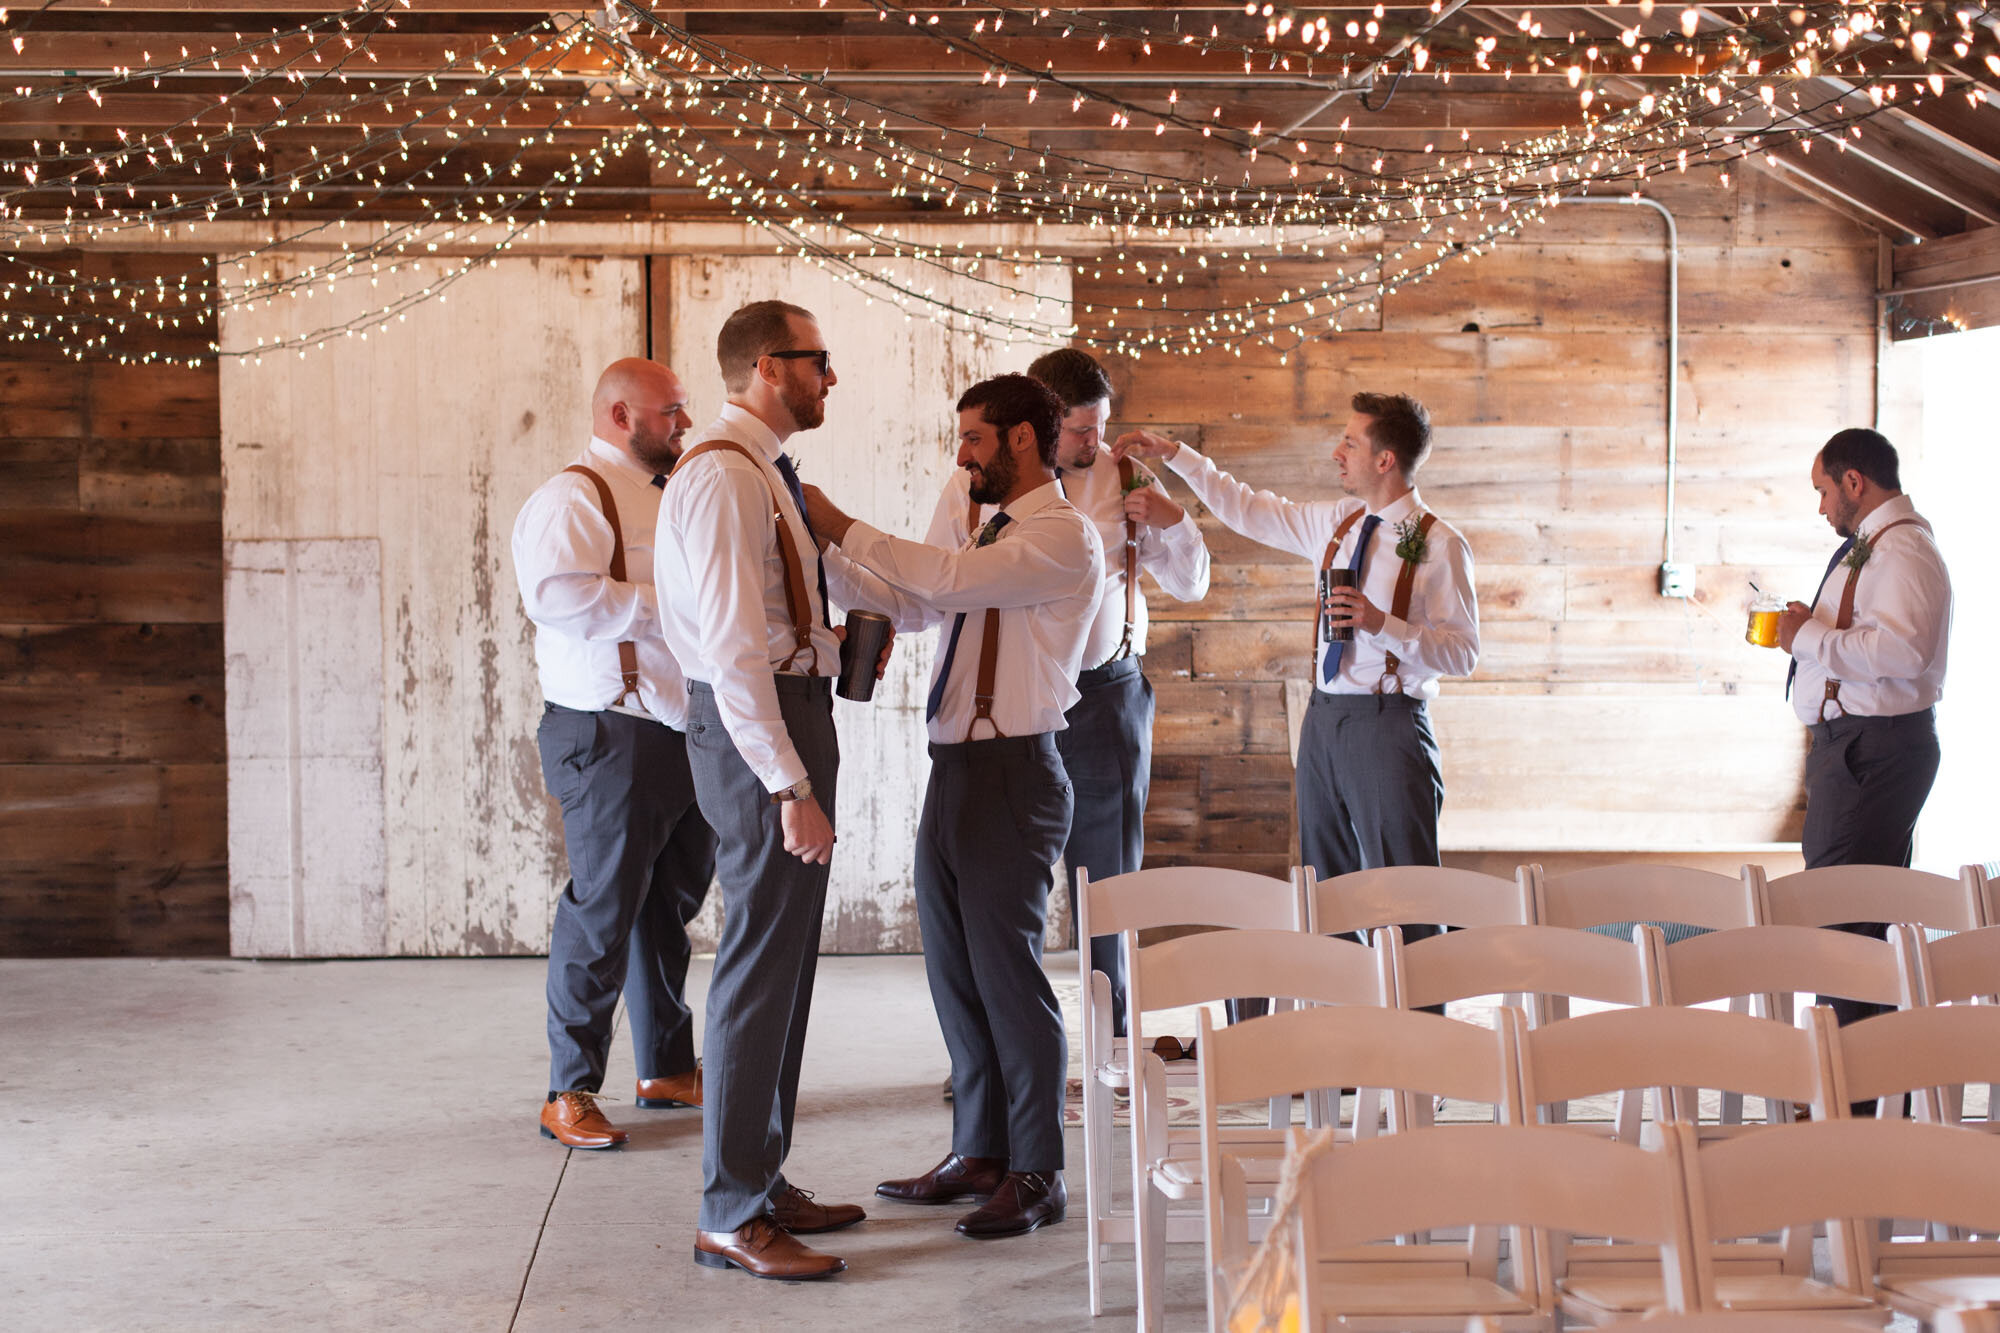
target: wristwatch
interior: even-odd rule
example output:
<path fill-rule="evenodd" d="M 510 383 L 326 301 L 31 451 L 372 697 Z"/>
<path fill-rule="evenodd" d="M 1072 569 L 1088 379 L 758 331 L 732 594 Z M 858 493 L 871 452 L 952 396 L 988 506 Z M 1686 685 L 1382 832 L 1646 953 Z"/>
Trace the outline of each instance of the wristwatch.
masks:
<path fill-rule="evenodd" d="M 813 787 L 809 778 L 805 778 L 790 787 L 774 793 L 771 798 L 772 803 L 777 804 L 807 799 L 813 796 Z"/>

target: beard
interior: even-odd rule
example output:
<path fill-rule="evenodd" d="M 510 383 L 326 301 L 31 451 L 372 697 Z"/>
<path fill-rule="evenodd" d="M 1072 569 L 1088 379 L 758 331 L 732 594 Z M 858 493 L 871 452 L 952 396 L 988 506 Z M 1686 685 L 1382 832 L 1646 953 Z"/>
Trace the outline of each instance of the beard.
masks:
<path fill-rule="evenodd" d="M 660 474 L 669 473 L 678 459 L 683 431 L 666 432 L 649 423 L 634 428 L 628 438 L 628 445 L 634 457 L 643 465 Z"/>
<path fill-rule="evenodd" d="M 1078 447 L 1067 459 L 1059 460 L 1061 471 L 1079 472 L 1091 469 L 1099 456 L 1101 446 L 1095 442 Z"/>
<path fill-rule="evenodd" d="M 1001 504 L 1012 491 L 1018 476 L 1018 466 L 1012 454 L 1002 448 L 988 466 L 972 465 L 967 468 L 970 475 L 969 499 L 978 504 Z"/>
<path fill-rule="evenodd" d="M 797 429 L 803 431 L 818 428 L 824 421 L 824 391 L 816 388 L 810 390 L 795 384 L 787 386 L 782 400 Z"/>
<path fill-rule="evenodd" d="M 1857 533 L 1859 504 L 1849 499 L 1843 494 L 1836 506 L 1833 516 L 1833 523 L 1836 533 L 1844 539 L 1852 538 Z"/>

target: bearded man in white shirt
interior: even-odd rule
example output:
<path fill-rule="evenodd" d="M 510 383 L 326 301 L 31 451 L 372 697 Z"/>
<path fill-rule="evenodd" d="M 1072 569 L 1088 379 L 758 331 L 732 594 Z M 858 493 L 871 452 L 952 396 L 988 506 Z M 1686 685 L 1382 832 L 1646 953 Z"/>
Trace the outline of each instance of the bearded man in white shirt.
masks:
<path fill-rule="evenodd" d="M 1351 400 L 1352 416 L 1331 454 L 1346 499 L 1299 502 L 1241 484 L 1187 445 L 1142 430 L 1121 436 L 1114 451 L 1164 459 L 1224 525 L 1250 538 L 1306 558 L 1316 570 L 1343 569 L 1353 574 L 1352 586 L 1334 588 L 1316 607 L 1311 700 L 1299 740 L 1295 792 L 1302 856 L 1321 879 L 1383 866 L 1440 864 L 1437 825 L 1444 793 L 1437 746 L 1426 708 L 1444 676 L 1469 676 L 1478 661 L 1479 634 L 1471 552 L 1460 532 L 1426 512 L 1414 483 L 1432 445 L 1429 414 L 1409 396 L 1357 392 Z M 1404 925 L 1411 940 L 1436 933 L 1428 922 Z"/>
<path fill-rule="evenodd" d="M 856 1204 L 822 1204 L 786 1179 L 782 1167 L 789 1153 L 831 855 L 838 752 L 830 703 L 841 643 L 827 616 L 826 578 L 785 441 L 822 424 L 827 396 L 838 380 L 824 336 L 810 311 L 783 302 L 763 300 L 733 312 L 718 334 L 717 358 L 729 399 L 718 419 L 691 441 L 662 498 L 656 559 L 664 635 L 688 674 L 688 751 L 701 809 L 718 836 L 718 878 L 726 910 L 705 1009 L 704 1187 L 694 1248 L 696 1263 L 781 1280 L 823 1279 L 845 1270 L 845 1262 L 795 1239 L 854 1225 L 866 1216 Z"/>
<path fill-rule="evenodd" d="M 1056 742 L 1073 786 L 1075 808 L 1063 856 L 1072 921 L 1075 917 L 1077 872 L 1086 869 L 1093 882 L 1141 869 L 1144 849 L 1144 818 L 1150 785 L 1154 692 L 1142 668 L 1149 626 L 1149 602 L 1138 581 L 1141 571 L 1151 573 L 1169 597 L 1197 602 L 1208 593 L 1210 556 L 1195 518 L 1134 460 L 1110 458 L 1103 437 L 1111 409 L 1112 383 L 1097 361 L 1079 348 L 1061 348 L 1034 359 L 1027 372 L 1055 392 L 1065 406 L 1056 461 L 1065 497 L 1096 526 L 1105 554 L 1104 577 L 1076 682 L 1080 698 L 1068 711 Z M 1092 967 L 1110 980 L 1115 1035 L 1126 1035 L 1125 986 L 1121 949 L 1115 935 L 1089 941 Z M 955 478 L 940 504 L 964 506 L 966 486 Z"/>
<path fill-rule="evenodd" d="M 551 1072 L 540 1132 L 572 1148 L 605 1149 L 627 1141 L 597 1108 L 619 994 L 626 995 L 641 1107 L 701 1106 L 702 1082 L 684 990 L 690 955 L 686 926 L 702 906 L 714 869 L 716 841 L 697 807 L 685 746 L 686 693 L 681 668 L 661 636 L 652 557 L 660 487 L 675 465 L 690 420 L 685 389 L 675 372 L 649 359 L 622 359 L 603 371 L 592 398 L 592 439 L 577 460 L 535 491 L 517 516 L 511 548 L 524 606 L 536 628 L 535 651 L 545 706 L 537 737 L 548 791 L 560 801 L 571 879 L 555 905 L 547 983 Z"/>
<path fill-rule="evenodd" d="M 1844 541 L 1831 558 L 1813 605 L 1792 601 L 1779 616 L 1779 646 L 1793 658 L 1787 686 L 1796 715 L 1810 730 L 1803 850 L 1807 867 L 1849 864 L 1910 866 L 1916 821 L 1940 766 L 1934 706 L 1943 693 L 1952 606 L 1950 580 L 1931 529 L 1901 489 L 1898 454 L 1888 440 L 1871 429 L 1847 429 L 1833 435 L 1815 458 L 1810 472 L 1822 516 Z M 1888 1007 L 1827 996 L 1843 1025 Z M 1882 939 L 1883 923 L 1854 923 L 1840 928 Z"/>
<path fill-rule="evenodd" d="M 1073 794 L 1054 740 L 1078 695 L 1075 678 L 1103 582 L 1103 551 L 1096 528 L 1064 498 L 1054 470 L 1062 402 L 1030 376 L 1002 375 L 976 385 L 959 399 L 959 465 L 969 474 L 970 490 L 938 508 L 925 544 L 896 538 L 850 518 L 813 489 L 807 492 L 814 525 L 851 563 L 842 578 L 880 580 L 867 599 L 905 630 L 946 625 L 926 708 L 932 763 L 916 847 L 915 888 L 929 985 L 952 1062 L 954 1096 L 951 1152 L 920 1177 L 882 1182 L 877 1194 L 903 1203 L 944 1204 L 970 1197 L 982 1205 L 957 1222 L 958 1233 L 979 1240 L 1024 1234 L 1065 1218 L 1062 1117 L 1068 1051 L 1060 1010 L 1040 962 L 1053 867 L 1069 832 Z M 976 506 L 998 507 L 981 525 L 972 521 Z"/>

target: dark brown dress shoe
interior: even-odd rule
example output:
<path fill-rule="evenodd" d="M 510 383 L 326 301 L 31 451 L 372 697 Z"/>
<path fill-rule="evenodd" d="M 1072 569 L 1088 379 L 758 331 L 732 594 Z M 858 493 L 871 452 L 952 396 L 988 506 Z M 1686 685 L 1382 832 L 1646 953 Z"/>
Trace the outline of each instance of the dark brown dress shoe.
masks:
<path fill-rule="evenodd" d="M 635 1103 L 639 1108 L 656 1109 L 683 1107 L 700 1108 L 703 1104 L 703 1080 L 701 1068 L 698 1063 L 696 1068 L 690 1072 L 637 1081 Z"/>
<path fill-rule="evenodd" d="M 1060 1172 L 1011 1172 L 1006 1176 L 987 1203 L 958 1222 L 957 1233 L 973 1238 L 984 1239 L 1026 1234 L 1042 1226 L 1062 1222 L 1066 1215 L 1067 1189 Z"/>
<path fill-rule="evenodd" d="M 595 1094 L 569 1090 L 546 1103 L 540 1117 L 540 1133 L 545 1137 L 555 1139 L 569 1147 L 581 1149 L 608 1149 L 624 1144 L 629 1136 L 612 1126 L 597 1107 Z"/>
<path fill-rule="evenodd" d="M 763 1279 L 798 1281 L 827 1278 L 847 1269 L 843 1259 L 818 1252 L 798 1241 L 768 1216 L 757 1218 L 733 1232 L 698 1231 L 693 1254 L 697 1263 L 712 1268 L 737 1268 Z"/>
<path fill-rule="evenodd" d="M 1007 1159 L 966 1157 L 952 1152 L 929 1171 L 917 1177 L 882 1182 L 877 1188 L 878 1196 L 901 1202 L 920 1204 L 944 1204 L 967 1198 L 986 1200 L 1006 1177 Z"/>
<path fill-rule="evenodd" d="M 772 1217 L 784 1231 L 796 1234 L 811 1234 L 835 1231 L 861 1222 L 867 1216 L 863 1208 L 853 1204 L 819 1204 L 810 1192 L 788 1185 L 771 1200 Z"/>

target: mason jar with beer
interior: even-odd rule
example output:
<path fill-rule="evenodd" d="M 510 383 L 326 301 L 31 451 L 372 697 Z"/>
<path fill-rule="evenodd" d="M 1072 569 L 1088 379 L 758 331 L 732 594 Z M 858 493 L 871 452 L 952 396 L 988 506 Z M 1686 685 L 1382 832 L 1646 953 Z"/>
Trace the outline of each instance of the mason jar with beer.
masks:
<path fill-rule="evenodd" d="M 1777 647 L 1779 643 L 1778 621 L 1785 604 L 1779 598 L 1759 592 L 1749 604 L 1745 641 L 1755 646 L 1770 648 Z"/>

